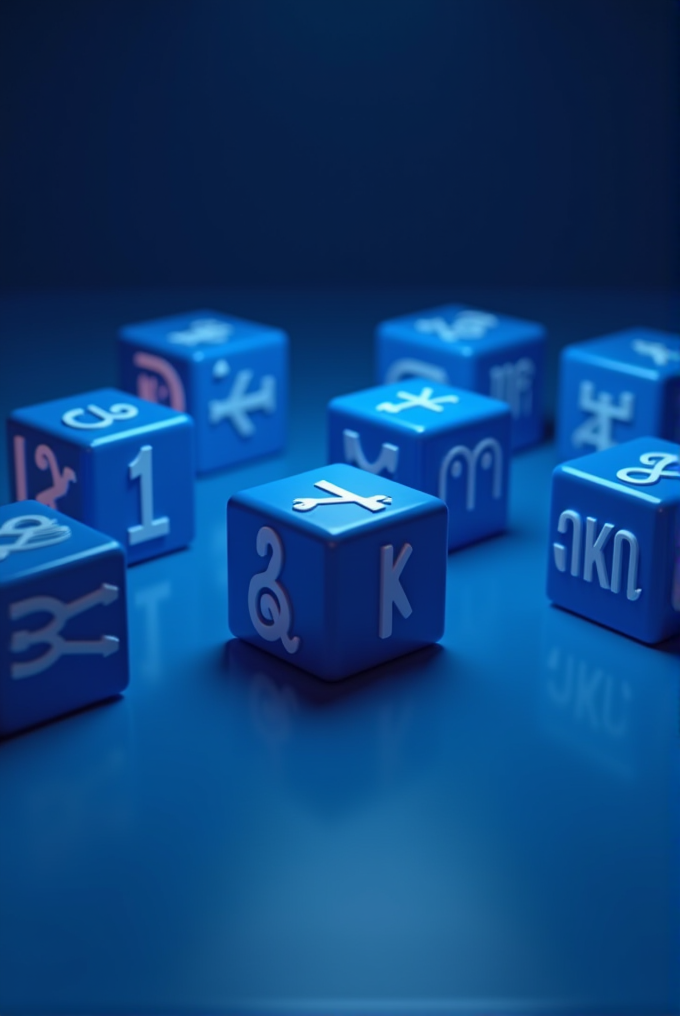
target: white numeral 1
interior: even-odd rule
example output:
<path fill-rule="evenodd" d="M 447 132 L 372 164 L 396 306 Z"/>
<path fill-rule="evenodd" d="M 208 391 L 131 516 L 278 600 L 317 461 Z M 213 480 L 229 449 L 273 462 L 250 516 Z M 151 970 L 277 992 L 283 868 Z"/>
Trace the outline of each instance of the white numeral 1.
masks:
<path fill-rule="evenodd" d="M 140 502 L 141 524 L 129 527 L 128 532 L 129 543 L 132 546 L 167 535 L 170 531 L 170 521 L 168 517 L 153 518 L 153 480 L 152 445 L 145 445 L 140 450 L 138 455 L 129 465 L 130 480 L 140 479 Z"/>

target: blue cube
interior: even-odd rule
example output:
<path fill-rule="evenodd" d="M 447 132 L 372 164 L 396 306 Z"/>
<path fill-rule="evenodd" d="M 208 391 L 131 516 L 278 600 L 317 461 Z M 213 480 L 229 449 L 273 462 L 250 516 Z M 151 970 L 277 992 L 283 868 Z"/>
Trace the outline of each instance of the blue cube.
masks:
<path fill-rule="evenodd" d="M 596 339 L 567 346 L 562 350 L 559 382 L 558 447 L 560 458 L 571 458 L 607 448 L 649 434 L 680 442 L 680 336 L 645 328 L 634 328 Z"/>
<path fill-rule="evenodd" d="M 336 680 L 437 641 L 443 635 L 447 554 L 447 508 L 440 499 L 348 465 L 333 464 L 237 493 L 228 502 L 229 623 L 233 634 L 328 681 Z"/>
<path fill-rule="evenodd" d="M 655 643 L 680 632 L 680 458 L 678 446 L 650 435 L 561 464 L 553 473 L 547 594 L 553 603 L 647 643 Z"/>
<path fill-rule="evenodd" d="M 194 529 L 194 503 L 193 422 L 188 415 L 148 402 L 115 389 L 101 389 L 14 411 L 8 421 L 9 457 L 12 464 L 13 497 L 17 502 L 30 498 L 61 511 L 118 540 L 125 549 L 130 564 L 181 548 L 192 540 Z"/>
<path fill-rule="evenodd" d="M 4 736 L 118 694 L 128 685 L 128 654 L 125 555 L 118 542 L 34 500 L 0 506 L 0 735 Z"/>
<path fill-rule="evenodd" d="M 431 382 L 450 384 L 504 401 L 510 406 L 512 417 L 512 449 L 518 449 L 541 441 L 543 431 L 542 397 L 545 348 L 545 329 L 541 324 L 476 310 L 460 305 L 449 305 L 382 322 L 377 329 L 377 378 L 380 383 L 394 383 L 404 378 L 421 377 Z"/>
<path fill-rule="evenodd" d="M 389 475 L 391 479 L 437 496 L 447 503 L 449 511 L 448 544 L 450 550 L 503 531 L 507 524 L 508 488 L 511 433 L 511 413 L 507 404 L 470 391 L 436 383 L 424 384 L 419 378 L 372 388 L 335 398 L 329 405 L 329 461 L 353 464 L 376 475 Z"/>
<path fill-rule="evenodd" d="M 206 473 L 281 450 L 285 446 L 288 388 L 288 336 L 279 329 L 208 310 L 204 310 L 123 327 L 119 337 L 121 387 L 143 398 L 188 412 L 195 420 L 196 468 L 199 473 Z"/>

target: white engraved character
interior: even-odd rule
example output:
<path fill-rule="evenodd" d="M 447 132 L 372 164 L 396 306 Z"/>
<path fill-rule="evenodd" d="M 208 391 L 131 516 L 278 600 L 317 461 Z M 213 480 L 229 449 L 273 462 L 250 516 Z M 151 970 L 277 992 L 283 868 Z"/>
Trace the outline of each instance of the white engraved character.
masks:
<path fill-rule="evenodd" d="M 664 367 L 673 362 L 680 362 L 680 351 L 670 348 L 660 341 L 638 340 L 633 340 L 632 345 L 633 351 L 641 355 L 650 357 L 656 367 Z"/>
<path fill-rule="evenodd" d="M 466 310 L 456 314 L 449 324 L 444 317 L 424 318 L 418 319 L 415 323 L 415 329 L 422 334 L 428 334 L 435 335 L 443 341 L 449 343 L 453 343 L 463 340 L 478 340 L 484 338 L 488 330 L 497 327 L 499 322 L 497 317 L 489 313 L 471 310 Z"/>
<path fill-rule="evenodd" d="M 359 433 L 351 429 L 343 429 L 343 446 L 345 461 L 350 464 L 354 463 L 360 468 L 376 475 L 380 474 L 383 470 L 393 475 L 397 470 L 399 455 L 399 447 L 389 442 L 383 442 L 378 457 L 372 462 L 367 459 L 363 451 Z"/>
<path fill-rule="evenodd" d="M 62 422 L 66 425 L 75 429 L 84 430 L 106 429 L 116 422 L 131 420 L 138 415 L 139 409 L 131 404 L 121 403 L 112 405 L 108 410 L 102 408 L 94 404 L 90 404 L 84 409 L 79 407 L 66 411 L 62 416 Z M 95 422 L 83 418 L 86 412 L 95 417 Z"/>
<path fill-rule="evenodd" d="M 343 504 L 355 504 L 372 512 L 379 512 L 392 502 L 391 496 L 383 495 L 361 496 L 322 479 L 313 485 L 336 496 L 329 498 L 295 498 L 293 504 L 293 510 L 303 512 L 310 511 L 320 506 L 333 506 Z"/>
<path fill-rule="evenodd" d="M 617 443 L 613 437 L 613 421 L 631 423 L 634 419 L 635 395 L 627 390 L 621 393 L 617 405 L 613 401 L 612 393 L 602 391 L 595 398 L 595 384 L 589 381 L 581 381 L 579 388 L 578 406 L 582 411 L 590 413 L 590 417 L 577 427 L 572 434 L 572 444 L 578 448 L 589 445 L 600 451 L 613 446 Z"/>
<path fill-rule="evenodd" d="M 394 559 L 394 545 L 390 544 L 380 548 L 380 592 L 379 615 L 379 638 L 383 639 L 391 637 L 393 629 L 393 607 L 396 607 L 399 612 L 405 619 L 411 616 L 412 608 L 401 583 L 401 575 L 413 551 L 412 544 L 404 543 L 395 562 Z"/>
<path fill-rule="evenodd" d="M 299 648 L 302 640 L 296 635 L 291 637 L 292 609 L 287 592 L 278 580 L 284 563 L 283 543 L 277 532 L 269 526 L 262 526 L 258 532 L 256 539 L 256 549 L 259 557 L 264 557 L 271 548 L 271 557 L 265 571 L 254 575 L 250 580 L 248 594 L 248 606 L 250 618 L 257 633 L 266 640 L 272 642 L 280 639 L 287 652 L 293 655 Z"/>
<path fill-rule="evenodd" d="M 489 437 L 479 441 L 472 450 L 464 445 L 458 445 L 449 451 L 442 461 L 439 472 L 438 496 L 443 500 L 447 501 L 447 488 L 448 474 L 458 479 L 462 474 L 464 461 L 467 467 L 465 503 L 467 512 L 476 508 L 477 486 L 477 464 L 487 471 L 493 468 L 492 479 L 492 498 L 497 499 L 503 495 L 503 449 L 497 439 Z"/>
<path fill-rule="evenodd" d="M 663 478 L 670 479 L 680 479 L 680 472 L 666 467 L 680 466 L 680 456 L 661 452 L 648 452 L 641 455 L 639 460 L 642 465 L 651 468 L 634 467 L 624 468 L 617 471 L 617 478 L 627 483 L 638 486 L 655 484 Z"/>
<path fill-rule="evenodd" d="M 71 534 L 70 528 L 42 515 L 26 515 L 9 519 L 0 526 L 0 562 L 4 560 L 12 553 L 29 551 L 58 544 L 70 538 Z M 8 544 L 2 542 L 2 538 L 10 538 L 13 542 Z"/>
<path fill-rule="evenodd" d="M 509 404 L 513 418 L 517 419 L 531 414 L 533 406 L 533 384 L 535 373 L 535 364 L 529 357 L 522 357 L 515 363 L 509 362 L 495 366 L 490 369 L 490 392 L 491 396 Z"/>
<path fill-rule="evenodd" d="M 210 423 L 216 425 L 223 420 L 229 420 L 237 433 L 244 438 L 249 438 L 254 434 L 256 429 L 249 415 L 258 411 L 270 415 L 275 412 L 277 403 L 276 396 L 276 379 L 274 375 L 263 375 L 259 389 L 249 392 L 248 388 L 254 375 L 253 371 L 249 369 L 238 370 L 227 398 L 209 400 L 208 407 Z"/>
<path fill-rule="evenodd" d="M 209 345 L 221 344 L 227 341 L 234 330 L 233 326 L 218 319 L 207 318 L 193 320 L 184 330 L 168 333 L 168 339 L 171 344 L 193 347 L 204 344 Z"/>
<path fill-rule="evenodd" d="M 460 401 L 457 395 L 451 394 L 433 397 L 433 388 L 424 386 L 419 394 L 407 391 L 398 391 L 396 396 L 403 401 L 398 403 L 386 402 L 381 403 L 376 407 L 377 411 L 393 414 L 397 414 L 405 410 L 416 408 L 422 408 L 437 413 L 443 412 L 443 404 L 455 404 Z"/>
<path fill-rule="evenodd" d="M 626 590 L 626 598 L 633 603 L 640 598 L 642 591 L 637 585 L 640 551 L 638 540 L 631 531 L 624 529 L 616 530 L 613 548 L 611 582 L 608 575 L 604 551 L 616 526 L 611 523 L 604 523 L 598 533 L 596 517 L 586 517 L 585 539 L 583 536 L 583 523 L 579 512 L 569 508 L 561 513 L 558 522 L 558 533 L 565 534 L 571 522 L 572 529 L 572 545 L 570 559 L 570 574 L 574 577 L 580 577 L 587 582 L 592 582 L 594 569 L 601 588 L 616 594 L 620 591 L 623 566 L 624 543 L 628 546 L 628 564 Z M 567 547 L 556 540 L 553 544 L 553 554 L 556 567 L 561 573 L 567 570 Z M 581 550 L 582 544 L 584 549 L 581 576 Z"/>
<path fill-rule="evenodd" d="M 416 358 L 399 358 L 392 363 L 385 374 L 384 383 L 388 384 L 395 383 L 409 377 L 419 377 L 436 383 L 447 384 L 449 380 L 448 372 L 441 367 Z"/>

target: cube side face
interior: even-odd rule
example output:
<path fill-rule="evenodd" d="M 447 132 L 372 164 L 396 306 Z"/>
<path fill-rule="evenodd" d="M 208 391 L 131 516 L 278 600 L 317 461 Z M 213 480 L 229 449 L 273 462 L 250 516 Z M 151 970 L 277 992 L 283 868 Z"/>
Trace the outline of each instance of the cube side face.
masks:
<path fill-rule="evenodd" d="M 118 341 L 119 375 L 121 390 L 133 393 L 138 397 L 157 404 L 165 405 L 180 412 L 187 412 L 193 415 L 193 408 L 191 404 L 191 360 L 165 351 L 161 352 L 154 347 L 147 345 L 141 340 L 134 340 L 125 334 L 120 334 Z"/>
<path fill-rule="evenodd" d="M 33 500 L 78 519 L 84 519 L 86 511 L 86 461 L 82 449 L 72 443 L 58 439 L 12 416 L 7 421 L 8 460 L 10 471 L 12 499 L 16 501 Z"/>
<path fill-rule="evenodd" d="M 565 459 L 600 451 L 648 434 L 658 434 L 663 416 L 664 385 L 656 379 L 595 362 L 587 349 L 583 350 L 576 346 L 564 350 L 561 357 L 560 370 L 558 418 L 558 451 L 561 458 Z"/>
<path fill-rule="evenodd" d="M 381 325 L 376 334 L 376 380 L 378 384 L 391 384 L 408 378 L 421 378 L 427 381 L 458 386 L 464 388 L 473 388 L 474 370 L 470 359 L 451 352 L 444 347 L 439 349 L 426 345 L 414 338 L 407 338 L 394 332 L 388 325 Z"/>
<path fill-rule="evenodd" d="M 511 448 L 516 450 L 536 444 L 542 440 L 544 431 L 543 398 L 545 363 L 545 335 L 538 335 L 528 341 L 518 342 L 504 349 L 481 354 L 474 359 L 476 372 L 474 390 L 506 403 L 510 409 L 512 419 L 511 434 Z"/>
<path fill-rule="evenodd" d="M 670 539 L 670 532 L 657 504 L 642 498 L 637 499 L 583 475 L 575 475 L 570 464 L 556 468 L 553 478 L 548 556 L 548 597 L 558 605 L 644 642 L 653 644 L 680 630 L 680 617 L 668 604 L 672 588 L 673 559 L 668 547 L 662 553 L 662 544 Z"/>
<path fill-rule="evenodd" d="M 37 502 L 6 505 L 0 512 L 0 734 L 7 735 L 120 693 L 129 683 L 125 559 L 122 548 L 107 537 Z"/>
<path fill-rule="evenodd" d="M 418 435 L 394 431 L 386 420 L 382 426 L 362 415 L 342 406 L 342 400 L 337 400 L 328 406 L 328 462 L 333 463 L 343 462 L 380 476 L 386 476 L 400 483 L 418 487 L 420 479 L 420 460 Z"/>
<path fill-rule="evenodd" d="M 284 332 L 269 330 L 254 336 L 248 344 L 243 343 L 225 356 L 208 355 L 193 367 L 192 409 L 197 427 L 197 471 L 204 473 L 232 466 L 250 459 L 280 451 L 285 447 L 288 409 L 288 337 Z"/>

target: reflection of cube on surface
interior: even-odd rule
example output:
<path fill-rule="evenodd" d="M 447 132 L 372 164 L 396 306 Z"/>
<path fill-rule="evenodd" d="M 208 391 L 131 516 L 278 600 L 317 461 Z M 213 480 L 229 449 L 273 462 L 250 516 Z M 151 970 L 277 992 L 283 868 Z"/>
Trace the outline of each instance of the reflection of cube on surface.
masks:
<path fill-rule="evenodd" d="M 169 405 L 192 416 L 196 426 L 196 468 L 199 473 L 209 472 L 281 450 L 285 443 L 288 377 L 288 336 L 279 329 L 208 310 L 207 309 L 127 326 L 119 334 L 119 357 L 122 388 L 150 401 Z"/>
<path fill-rule="evenodd" d="M 193 423 L 190 417 L 165 406 L 153 404 L 116 389 L 101 389 L 16 410 L 8 421 L 9 454 L 12 465 L 13 498 L 20 502 L 30 497 L 117 539 L 124 547 L 130 564 L 185 547 L 194 536 L 194 511 Z"/>
<path fill-rule="evenodd" d="M 449 550 L 502 531 L 506 528 L 511 430 L 511 414 L 507 404 L 467 390 L 412 378 L 390 385 L 379 386 L 335 398 L 329 404 L 329 461 L 347 463 L 437 496 L 446 502 L 449 510 Z"/>
<path fill-rule="evenodd" d="M 406 378 L 421 377 L 429 381 L 457 386 L 507 402 L 512 413 L 512 448 L 517 449 L 539 442 L 543 433 L 543 414 L 542 405 L 545 347 L 545 328 L 540 324 L 457 305 L 447 305 L 382 322 L 377 328 L 377 378 L 380 383 L 393 383 Z"/>
<path fill-rule="evenodd" d="M 558 605 L 650 644 L 680 633 L 680 456 L 678 446 L 655 437 L 645 437 L 567 462 L 554 469 L 553 480 L 547 589 L 549 598 Z"/>
<path fill-rule="evenodd" d="M 441 499 L 347 465 L 333 464 L 234 494 L 228 505 L 229 624 L 233 634 L 327 680 L 337 680 L 439 640 L 443 634 L 447 553 L 447 510 Z"/>
<path fill-rule="evenodd" d="M 602 450 L 641 436 L 654 435 L 676 442 L 680 442 L 680 336 L 652 329 L 636 328 L 565 347 L 561 353 L 559 386 L 558 447 L 561 458 L 569 458 Z"/>
<path fill-rule="evenodd" d="M 0 735 L 7 735 L 120 693 L 128 684 L 128 659 L 125 558 L 122 547 L 114 540 L 34 500 L 0 506 Z"/>

